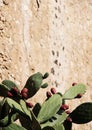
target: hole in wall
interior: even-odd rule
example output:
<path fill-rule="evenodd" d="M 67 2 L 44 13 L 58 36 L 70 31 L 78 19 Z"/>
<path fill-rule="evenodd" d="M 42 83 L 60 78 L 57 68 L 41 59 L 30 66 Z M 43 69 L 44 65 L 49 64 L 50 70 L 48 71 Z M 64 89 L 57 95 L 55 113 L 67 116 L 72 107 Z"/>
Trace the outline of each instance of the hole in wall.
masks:
<path fill-rule="evenodd" d="M 55 55 L 55 53 L 53 49 L 52 51 L 52 55 Z"/>
<path fill-rule="evenodd" d="M 58 61 L 57 59 L 53 62 L 57 65 L 58 65 Z"/>
<path fill-rule="evenodd" d="M 55 71 L 53 67 L 51 68 L 51 72 L 54 76 L 55 72 Z"/>
<path fill-rule="evenodd" d="M 58 1 L 59 0 L 55 0 L 56 4 Z"/>

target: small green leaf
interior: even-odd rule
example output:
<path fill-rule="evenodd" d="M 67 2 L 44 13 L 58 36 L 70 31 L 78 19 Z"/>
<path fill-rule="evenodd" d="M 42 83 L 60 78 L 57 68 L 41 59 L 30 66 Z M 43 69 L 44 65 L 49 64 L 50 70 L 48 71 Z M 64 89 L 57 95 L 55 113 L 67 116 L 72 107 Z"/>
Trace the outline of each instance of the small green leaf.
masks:
<path fill-rule="evenodd" d="M 86 86 L 82 84 L 77 84 L 79 85 L 73 86 L 68 90 L 67 90 L 63 96 L 63 100 L 64 99 L 68 100 L 73 99 L 79 94 L 84 94 L 86 91 Z"/>
<path fill-rule="evenodd" d="M 57 114 L 55 113 L 59 110 L 61 103 L 62 105 L 62 96 L 58 94 L 54 94 L 53 96 L 49 98 L 46 102 L 43 103 L 40 111 L 37 118 L 40 123 L 41 123 L 48 120 L 50 118 L 55 114 Z"/>
<path fill-rule="evenodd" d="M 70 115 L 70 117 L 71 117 L 73 122 L 78 124 L 82 124 L 87 123 L 91 121 L 92 121 L 92 103 L 91 102 L 88 102 L 84 103 L 77 107 Z"/>
<path fill-rule="evenodd" d="M 14 123 L 10 124 L 9 126 L 1 128 L 3 129 L 1 130 L 27 130 L 25 128 Z"/>

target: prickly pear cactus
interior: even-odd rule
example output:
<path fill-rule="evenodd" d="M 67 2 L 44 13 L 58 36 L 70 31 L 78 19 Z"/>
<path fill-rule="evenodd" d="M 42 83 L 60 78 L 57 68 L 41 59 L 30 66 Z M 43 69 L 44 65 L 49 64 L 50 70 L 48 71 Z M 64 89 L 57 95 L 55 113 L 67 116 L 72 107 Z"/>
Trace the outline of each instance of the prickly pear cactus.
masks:
<path fill-rule="evenodd" d="M 70 116 L 72 119 L 73 123 L 82 124 L 87 123 L 91 121 L 92 121 L 92 103 L 91 102 L 87 102 L 85 103 L 84 103 L 78 106 L 70 115 Z"/>
<path fill-rule="evenodd" d="M 28 97 L 26 98 L 29 98 L 35 95 L 38 90 L 42 87 L 43 88 L 45 88 L 49 85 L 46 83 L 42 85 L 43 80 L 48 77 L 48 73 L 45 73 L 44 77 L 39 71 L 38 73 L 34 74 L 28 78 L 27 83 L 26 81 L 25 88 L 29 89 L 28 90 Z"/>
<path fill-rule="evenodd" d="M 45 79 L 50 75 L 46 72 L 43 77 L 43 79 Z"/>
<path fill-rule="evenodd" d="M 7 96 L 7 91 L 8 93 L 9 89 L 6 85 L 2 84 L 0 84 L 0 96 L 5 97 Z"/>
<path fill-rule="evenodd" d="M 92 121 L 92 104 L 91 102 L 87 102 L 80 105 L 74 110 L 71 113 L 69 110 L 69 105 L 65 102 L 72 99 L 78 99 L 82 97 L 86 90 L 86 86 L 83 84 L 73 84 L 72 88 L 71 86 L 63 95 L 61 92 L 57 92 L 55 88 L 51 88 L 49 92 L 48 90 L 46 93 L 46 99 L 41 105 L 38 101 L 36 104 L 32 104 L 31 100 L 30 102 L 26 99 L 30 98 L 35 95 L 40 88 L 45 88 L 49 85 L 46 83 L 43 84 L 43 80 L 47 78 L 49 74 L 47 73 L 46 73 L 43 75 L 39 72 L 30 76 L 27 81 L 25 85 L 21 91 L 19 88 L 19 86 L 18 86 L 13 82 L 9 80 L 3 80 L 1 84 L 0 85 L 0 96 L 2 96 L 2 100 L 0 102 L 0 130 L 72 130 L 72 125 L 73 123 L 82 124 Z M 17 119 L 18 121 L 19 119 L 20 125 L 16 124 Z"/>
<path fill-rule="evenodd" d="M 7 96 L 15 97 L 17 95 L 18 96 L 18 92 L 19 92 L 18 86 L 12 81 L 11 80 L 3 80 L 2 83 L 0 84 L 0 96 L 2 96 L 2 97 L 7 97 Z M 16 89 L 16 90 L 15 89 Z M 15 91 L 16 91 L 16 92 Z"/>
<path fill-rule="evenodd" d="M 18 89 L 18 87 L 13 81 L 9 80 L 3 80 L 2 83 L 3 84 L 6 86 L 7 86 L 7 87 L 10 91 L 13 87 L 17 87 Z"/>
<path fill-rule="evenodd" d="M 43 103 L 43 104 L 37 118 L 40 123 L 44 122 L 51 118 L 54 114 L 56 114 L 59 108 L 62 103 L 62 99 L 61 95 L 57 94 L 53 95 L 50 99 Z"/>
<path fill-rule="evenodd" d="M 37 117 L 41 108 L 41 104 L 40 103 L 36 103 L 33 109 L 32 110 L 35 116 Z"/>
<path fill-rule="evenodd" d="M 6 127 L 3 127 L 2 130 L 27 130 L 25 128 L 14 123 L 11 124 Z"/>
<path fill-rule="evenodd" d="M 73 99 L 79 94 L 84 94 L 86 91 L 86 86 L 83 84 L 79 84 L 74 86 L 73 86 L 68 90 L 67 90 L 63 96 L 63 100 L 64 99 L 70 100 L 68 99 Z"/>

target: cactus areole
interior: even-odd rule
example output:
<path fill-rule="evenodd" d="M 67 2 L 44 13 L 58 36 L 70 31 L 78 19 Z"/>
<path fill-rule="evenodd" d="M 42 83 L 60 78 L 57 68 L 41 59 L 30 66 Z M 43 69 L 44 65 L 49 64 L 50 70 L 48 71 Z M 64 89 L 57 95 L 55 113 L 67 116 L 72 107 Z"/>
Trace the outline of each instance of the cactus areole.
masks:
<path fill-rule="evenodd" d="M 72 130 L 72 125 L 73 123 L 80 124 L 84 124 L 89 122 L 92 121 L 92 102 L 86 102 L 80 105 L 72 111 L 71 112 L 69 111 L 70 107 L 68 104 L 67 106 L 68 100 L 78 100 L 83 97 L 83 95 L 86 91 L 86 86 L 83 84 L 73 83 L 71 87 L 63 94 L 61 93 L 63 92 L 57 92 L 55 88 L 54 87 L 50 88 L 51 89 L 46 92 L 46 99 L 42 104 L 38 103 L 40 102 L 32 103 L 31 97 L 35 96 L 37 92 L 38 92 L 40 88 L 45 89 L 48 85 L 48 83 L 43 83 L 43 79 L 44 80 L 50 75 L 46 72 L 45 74 L 40 74 L 42 73 L 38 72 L 29 77 L 26 83 L 22 89 L 23 90 L 20 90 L 20 86 L 16 85 L 17 84 L 10 80 L 3 80 L 0 85 L 0 96 L 2 97 L 0 103 L 0 129 L 3 130 Z M 15 122 L 18 120 L 19 120 L 19 125 Z M 30 99 L 29 101 L 27 100 Z M 66 102 L 67 100 L 67 104 Z"/>

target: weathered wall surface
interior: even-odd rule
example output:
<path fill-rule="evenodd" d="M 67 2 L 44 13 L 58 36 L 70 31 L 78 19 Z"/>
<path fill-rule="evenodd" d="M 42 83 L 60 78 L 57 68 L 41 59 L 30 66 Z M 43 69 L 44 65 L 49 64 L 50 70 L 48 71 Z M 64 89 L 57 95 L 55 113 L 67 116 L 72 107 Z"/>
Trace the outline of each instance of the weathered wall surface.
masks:
<path fill-rule="evenodd" d="M 72 108 L 76 107 L 78 102 L 80 103 L 86 101 L 92 101 L 92 76 L 91 78 L 92 72 L 92 60 L 91 62 L 92 56 L 92 42 L 91 44 L 92 38 L 91 34 L 92 32 L 92 4 L 91 0 L 84 0 L 82 1 L 78 0 L 72 1 L 74 0 L 49 0 L 51 1 L 46 0 L 42 1 L 43 0 L 11 0 L 13 1 L 7 0 L 0 0 L 0 82 L 4 79 L 10 79 L 16 81 L 22 87 L 29 76 L 33 73 L 39 71 L 43 73 L 46 71 L 50 72 L 49 80 L 49 87 L 55 87 L 62 92 L 71 86 L 72 82 L 81 82 L 87 84 L 87 91 L 85 95 L 82 99 L 72 103 L 73 104 L 69 103 Z M 88 124 L 79 126 L 74 125 L 73 130 L 81 129 L 86 130 L 92 130 L 92 123 Z M 34 99 L 34 103 L 39 97 L 39 101 L 43 101 L 41 95 L 45 95 L 45 91 L 41 90 L 37 95 L 37 98 Z"/>

